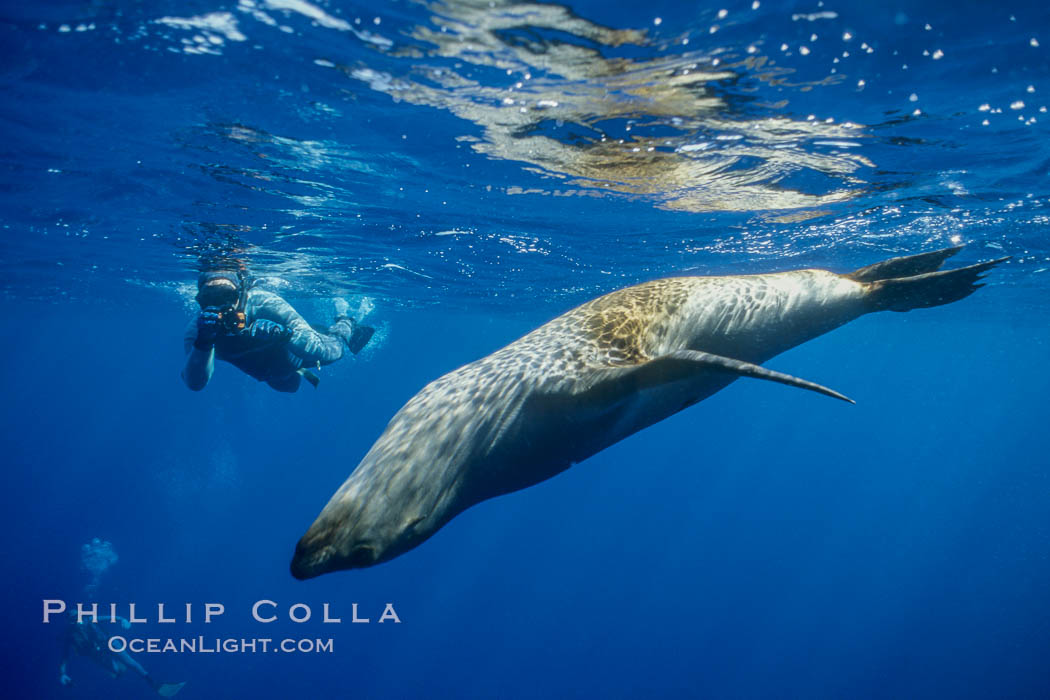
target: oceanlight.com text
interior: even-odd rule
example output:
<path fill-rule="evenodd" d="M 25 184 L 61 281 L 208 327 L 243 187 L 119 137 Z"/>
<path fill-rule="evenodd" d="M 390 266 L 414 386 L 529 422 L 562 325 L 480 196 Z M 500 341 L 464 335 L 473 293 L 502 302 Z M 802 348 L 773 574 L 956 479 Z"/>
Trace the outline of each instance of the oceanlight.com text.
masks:
<path fill-rule="evenodd" d="M 276 640 L 272 638 L 222 638 L 201 636 L 189 638 L 127 638 L 117 634 L 108 639 L 109 650 L 116 653 L 127 651 L 134 653 L 225 653 L 229 654 L 244 653 L 334 653 L 333 638 L 288 638 Z"/>

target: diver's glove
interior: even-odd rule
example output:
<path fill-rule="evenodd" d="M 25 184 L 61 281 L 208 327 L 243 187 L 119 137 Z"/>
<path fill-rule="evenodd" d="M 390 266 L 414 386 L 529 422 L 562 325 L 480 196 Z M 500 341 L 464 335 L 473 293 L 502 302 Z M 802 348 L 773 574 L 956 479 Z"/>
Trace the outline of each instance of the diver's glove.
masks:
<path fill-rule="evenodd" d="M 285 326 L 270 320 L 264 319 L 260 319 L 253 322 L 246 331 L 254 339 L 286 342 L 292 338 L 293 331 Z"/>
<path fill-rule="evenodd" d="M 221 314 L 209 311 L 203 311 L 197 319 L 197 334 L 193 344 L 196 349 L 207 351 L 213 347 L 216 339 L 221 331 Z"/>

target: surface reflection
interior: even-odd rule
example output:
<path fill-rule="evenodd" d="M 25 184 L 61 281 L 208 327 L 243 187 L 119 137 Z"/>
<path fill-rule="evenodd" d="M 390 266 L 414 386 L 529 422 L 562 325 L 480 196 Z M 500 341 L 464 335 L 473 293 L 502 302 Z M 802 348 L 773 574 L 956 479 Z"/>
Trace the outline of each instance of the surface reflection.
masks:
<path fill-rule="evenodd" d="M 476 151 L 490 157 L 525 163 L 531 171 L 586 190 L 644 197 L 663 208 L 696 212 L 810 208 L 850 199 L 864 188 L 857 171 L 874 164 L 852 150 L 865 135 L 862 126 L 776 116 L 771 105 L 760 115 L 732 95 L 732 83 L 748 72 L 765 81 L 783 81 L 786 70 L 776 67 L 753 46 L 738 55 L 719 49 L 716 55 L 695 51 L 674 53 L 651 40 L 644 31 L 610 29 L 577 16 L 564 6 L 527 3 L 458 0 L 427 4 L 432 26 L 415 26 L 409 33 L 416 46 L 394 49 L 406 67 L 397 75 L 365 65 L 338 66 L 350 76 L 397 100 L 446 110 L 481 128 L 461 137 Z M 640 47 L 646 58 L 614 55 L 620 47 Z M 785 178 L 801 171 L 806 187 L 784 183 Z M 553 189 L 532 186 L 508 191 L 551 194 Z"/>

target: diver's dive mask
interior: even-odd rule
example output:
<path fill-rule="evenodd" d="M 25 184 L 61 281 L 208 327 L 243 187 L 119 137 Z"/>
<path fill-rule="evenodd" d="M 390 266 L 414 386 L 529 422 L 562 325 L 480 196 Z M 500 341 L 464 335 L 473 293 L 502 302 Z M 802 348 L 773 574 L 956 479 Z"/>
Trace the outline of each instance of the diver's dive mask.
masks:
<path fill-rule="evenodd" d="M 245 292 L 243 281 L 238 273 L 227 271 L 207 271 L 200 274 L 198 282 L 198 291 L 196 299 L 202 310 L 217 314 L 224 329 L 228 332 L 232 333 L 242 330 L 246 323 L 246 317 L 244 312 Z"/>

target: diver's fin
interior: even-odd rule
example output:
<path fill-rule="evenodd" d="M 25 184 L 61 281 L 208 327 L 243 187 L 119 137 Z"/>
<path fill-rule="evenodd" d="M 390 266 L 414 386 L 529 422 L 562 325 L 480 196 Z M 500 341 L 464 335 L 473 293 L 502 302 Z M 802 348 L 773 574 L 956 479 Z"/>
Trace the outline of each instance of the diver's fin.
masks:
<path fill-rule="evenodd" d="M 183 687 L 187 683 L 183 682 L 178 683 L 161 683 L 156 688 L 156 692 L 161 696 L 166 698 L 175 696 Z"/>
<path fill-rule="evenodd" d="M 348 349 L 355 355 L 359 353 L 367 344 L 375 333 L 375 328 L 367 326 L 355 326 L 353 331 L 347 342 Z"/>
<path fill-rule="evenodd" d="M 982 273 L 1009 259 L 1009 256 L 961 268 L 902 277 L 876 280 L 869 284 L 868 297 L 874 310 L 889 310 L 901 312 L 946 304 L 960 300 L 970 295 L 983 285 L 979 283 Z"/>
<path fill-rule="evenodd" d="M 300 369 L 296 371 L 307 381 L 315 388 L 317 388 L 320 382 L 320 378 L 316 374 L 309 370 L 305 369 Z"/>
<path fill-rule="evenodd" d="M 619 371 L 629 384 L 619 386 L 621 391 L 634 392 L 645 388 L 687 379 L 698 372 L 708 370 L 772 381 L 808 390 L 851 403 L 856 403 L 842 394 L 818 384 L 743 361 L 700 351 L 688 350 L 679 350 Z"/>
<path fill-rule="evenodd" d="M 893 278 L 909 277 L 936 271 L 941 267 L 945 260 L 962 250 L 963 245 L 909 256 L 893 258 L 861 268 L 845 275 L 849 278 L 859 282 L 871 282 Z"/>

